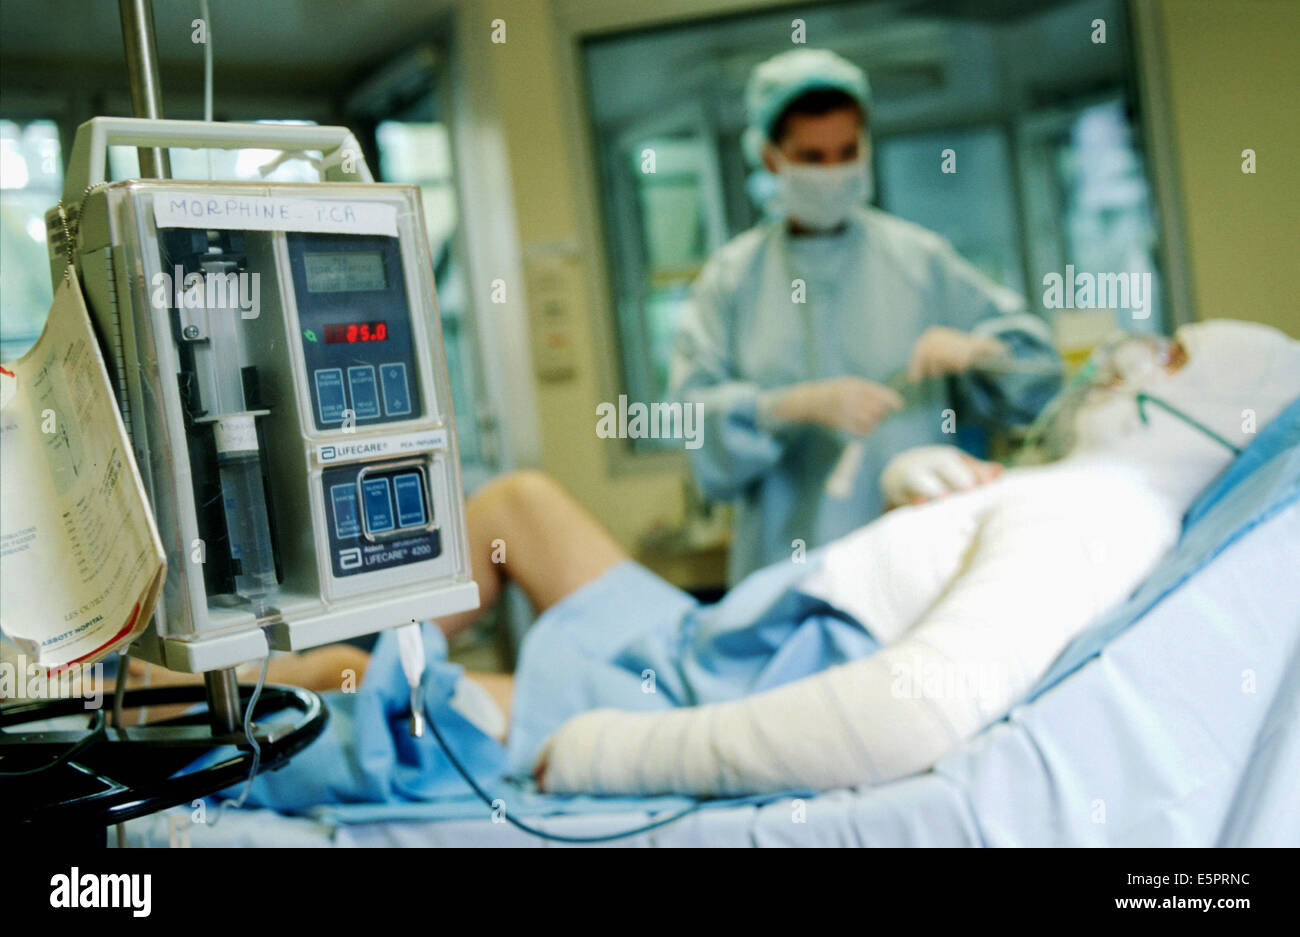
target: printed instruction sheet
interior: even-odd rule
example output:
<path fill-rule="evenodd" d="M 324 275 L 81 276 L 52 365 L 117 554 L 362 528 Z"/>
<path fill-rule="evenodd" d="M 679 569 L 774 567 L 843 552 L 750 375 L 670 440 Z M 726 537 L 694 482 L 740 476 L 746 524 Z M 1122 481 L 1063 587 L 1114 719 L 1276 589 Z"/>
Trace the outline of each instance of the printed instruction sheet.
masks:
<path fill-rule="evenodd" d="M 77 278 L 71 274 L 59 283 L 43 334 L 33 348 L 19 360 L 0 366 L 0 628 L 10 646 L 5 650 L 46 668 L 91 663 L 129 644 L 149 622 L 166 572 L 164 552 Z"/>

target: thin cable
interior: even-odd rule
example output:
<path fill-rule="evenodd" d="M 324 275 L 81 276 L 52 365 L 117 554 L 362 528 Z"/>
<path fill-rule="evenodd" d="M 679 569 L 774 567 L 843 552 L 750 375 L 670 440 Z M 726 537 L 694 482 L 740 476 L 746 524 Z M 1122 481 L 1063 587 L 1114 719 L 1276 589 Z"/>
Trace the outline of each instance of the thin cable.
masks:
<path fill-rule="evenodd" d="M 221 803 L 217 815 L 209 825 L 215 827 L 227 808 L 233 804 L 236 809 L 240 809 L 251 791 L 260 765 L 260 746 L 252 731 L 252 714 L 262 691 L 268 671 L 269 655 L 263 659 L 259 677 L 244 713 L 243 726 L 245 738 L 253 752 L 249 773 L 240 795 L 233 801 L 226 800 Z"/>
<path fill-rule="evenodd" d="M 1228 449 L 1235 455 L 1240 455 L 1243 450 L 1203 423 L 1190 415 L 1185 413 L 1159 398 L 1144 392 L 1139 392 L 1136 397 L 1140 419 L 1144 424 L 1148 423 L 1145 404 L 1149 402 L 1157 405 L 1169 413 Z"/>
<path fill-rule="evenodd" d="M 67 761 L 97 741 L 105 737 L 107 723 L 103 709 L 95 709 L 92 719 L 92 723 L 85 735 L 47 763 L 34 768 L 12 771 L 0 771 L 0 777 L 18 777 L 35 775 L 49 770 Z"/>
<path fill-rule="evenodd" d="M 241 807 L 248 795 L 259 768 L 260 762 L 260 746 L 253 733 L 252 715 L 264 686 L 269 666 L 269 654 L 263 661 L 259 676 L 245 712 L 243 726 L 246 739 L 253 751 L 253 757 L 248 779 L 243 790 L 235 804 L 237 808 Z"/>
<path fill-rule="evenodd" d="M 208 0 L 199 0 L 200 16 L 204 24 L 204 121 L 213 122 L 213 55 L 212 51 L 213 31 Z M 208 172 L 210 181 L 215 178 L 214 174 L 213 151 L 208 147 L 207 154 Z"/>
<path fill-rule="evenodd" d="M 674 814 L 622 832 L 592 836 L 572 836 L 551 833 L 534 827 L 512 816 L 508 809 L 504 814 L 505 819 L 515 827 L 529 834 L 548 840 L 575 844 L 607 842 L 642 834 L 677 821 L 700 809 L 702 805 L 698 802 Z M 440 732 L 426 702 L 425 712 L 427 724 L 447 757 L 463 778 L 490 810 L 495 810 L 494 800 L 477 782 L 452 751 Z"/>

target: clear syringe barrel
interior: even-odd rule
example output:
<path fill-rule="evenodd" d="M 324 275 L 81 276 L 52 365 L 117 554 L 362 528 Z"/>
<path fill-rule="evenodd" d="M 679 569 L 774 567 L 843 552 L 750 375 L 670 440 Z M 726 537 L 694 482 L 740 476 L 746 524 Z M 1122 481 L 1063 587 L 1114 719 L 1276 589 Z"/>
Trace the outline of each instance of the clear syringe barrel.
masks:
<path fill-rule="evenodd" d="M 267 507 L 262 479 L 260 450 L 258 446 L 254 413 L 245 411 L 216 417 L 213 421 L 224 510 L 229 538 L 230 555 L 237 571 L 234 576 L 237 594 L 260 607 L 265 596 L 277 587 Z"/>

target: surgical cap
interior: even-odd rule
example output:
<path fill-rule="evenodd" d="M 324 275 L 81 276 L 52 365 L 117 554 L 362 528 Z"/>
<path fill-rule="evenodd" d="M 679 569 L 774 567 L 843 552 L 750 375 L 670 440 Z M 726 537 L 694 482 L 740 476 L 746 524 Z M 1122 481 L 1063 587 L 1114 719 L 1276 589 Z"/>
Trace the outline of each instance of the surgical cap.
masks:
<path fill-rule="evenodd" d="M 870 89 L 865 71 L 829 50 L 801 49 L 778 54 L 758 65 L 751 74 L 746 91 L 746 106 L 749 124 L 746 134 L 746 145 L 752 159 L 756 159 L 761 151 L 762 143 L 769 138 L 779 117 L 790 104 L 805 93 L 816 90 L 838 90 L 852 97 L 866 111 L 870 100 Z"/>

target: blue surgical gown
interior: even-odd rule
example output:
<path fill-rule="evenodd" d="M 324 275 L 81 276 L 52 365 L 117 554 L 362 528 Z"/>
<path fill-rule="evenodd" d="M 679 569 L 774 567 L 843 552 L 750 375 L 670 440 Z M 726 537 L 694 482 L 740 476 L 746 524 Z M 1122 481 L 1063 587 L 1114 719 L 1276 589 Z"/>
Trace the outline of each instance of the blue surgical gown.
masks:
<path fill-rule="evenodd" d="M 977 374 L 926 382 L 910 395 L 907 409 L 883 422 L 865 441 L 865 454 L 850 497 L 836 500 L 825 493 L 826 482 L 850 437 L 813 424 L 773 426 L 760 418 L 759 394 L 806 381 L 849 375 L 884 382 L 906 366 L 915 343 L 927 328 L 937 325 L 998 336 L 1020 358 L 1056 359 L 1043 322 L 1025 311 L 1021 297 L 984 277 L 937 234 L 873 208 L 861 208 L 835 233 L 792 236 L 780 220 L 761 224 L 734 239 L 710 258 L 694 286 L 676 335 L 671 377 L 673 399 L 703 403 L 703 444 L 690 452 L 696 477 L 706 497 L 734 502 L 737 510 L 728 571 L 732 584 L 751 571 L 790 556 L 801 544 L 809 550 L 861 526 L 883 511 L 878 479 L 887 459 L 910 446 L 956 442 L 951 430 L 1028 424 L 1060 385 L 1055 375 Z"/>

